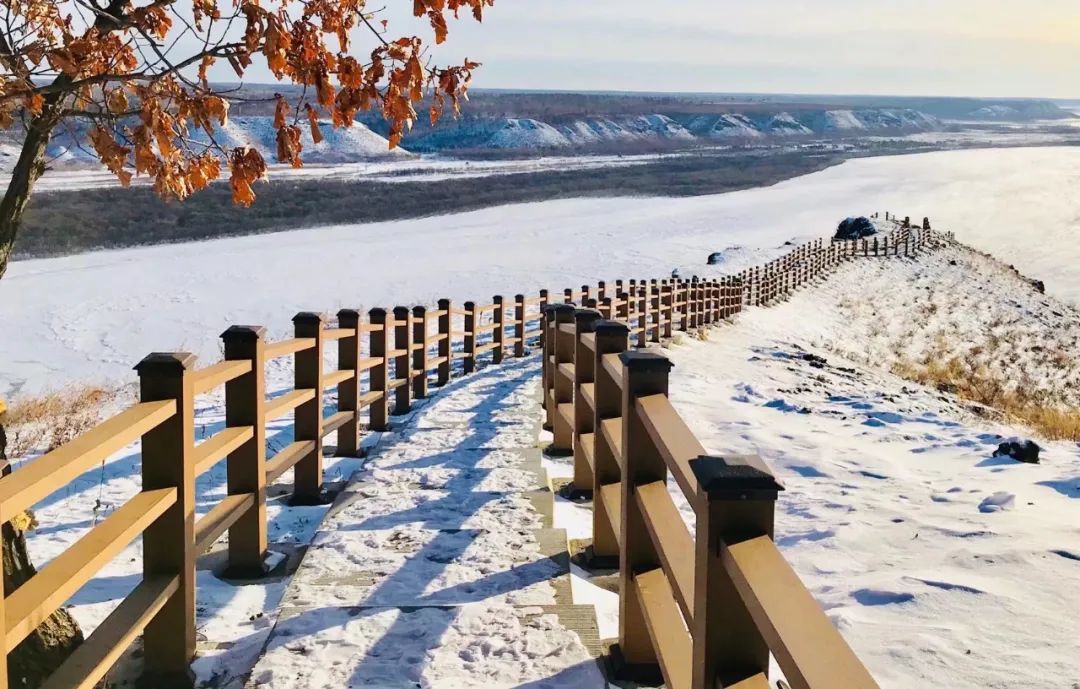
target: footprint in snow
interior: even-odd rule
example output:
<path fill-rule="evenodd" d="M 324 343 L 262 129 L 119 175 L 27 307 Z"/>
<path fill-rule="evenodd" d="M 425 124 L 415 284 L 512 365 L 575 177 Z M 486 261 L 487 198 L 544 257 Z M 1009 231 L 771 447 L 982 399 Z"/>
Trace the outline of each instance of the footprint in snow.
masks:
<path fill-rule="evenodd" d="M 863 606 L 877 606 L 906 603 L 914 600 L 914 594 L 907 592 L 897 592 L 874 589 L 859 589 L 852 593 L 854 599 Z"/>

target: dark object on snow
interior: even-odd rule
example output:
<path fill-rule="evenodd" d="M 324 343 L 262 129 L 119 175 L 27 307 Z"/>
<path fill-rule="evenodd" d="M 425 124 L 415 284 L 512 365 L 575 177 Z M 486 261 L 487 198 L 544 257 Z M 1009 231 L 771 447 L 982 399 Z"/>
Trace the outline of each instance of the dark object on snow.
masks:
<path fill-rule="evenodd" d="M 927 230 L 931 230 L 931 228 L 930 221 L 928 217 L 924 217 L 923 222 L 922 229 Z"/>
<path fill-rule="evenodd" d="M 1030 281 L 1032 286 L 1037 292 L 1041 294 L 1045 294 L 1045 285 L 1043 281 L 1039 280 L 1031 279 Z"/>
<path fill-rule="evenodd" d="M 954 266 L 958 265 L 956 260 L 950 260 L 949 263 L 950 266 Z"/>
<path fill-rule="evenodd" d="M 800 357 L 804 360 L 808 362 L 811 367 L 821 369 L 825 368 L 827 364 L 827 360 L 825 358 L 809 353 L 805 353 Z"/>
<path fill-rule="evenodd" d="M 679 272 L 678 268 L 676 268 L 672 270 L 671 275 L 671 279 L 675 279 L 679 278 Z"/>
<path fill-rule="evenodd" d="M 851 217 L 847 218 L 840 223 L 834 236 L 834 240 L 853 240 L 871 236 L 878 232 L 871 220 L 863 216 L 864 217 Z"/>
<path fill-rule="evenodd" d="M 1022 441 L 1015 439 L 1002 442 L 992 456 L 994 457 L 1003 456 L 1008 456 L 1020 462 L 1032 464 L 1037 464 L 1040 462 L 1039 455 L 1042 448 L 1031 440 Z"/>
<path fill-rule="evenodd" d="M 707 261 L 707 265 L 716 265 L 721 263 L 723 259 L 723 252 L 714 252 L 709 255 Z"/>

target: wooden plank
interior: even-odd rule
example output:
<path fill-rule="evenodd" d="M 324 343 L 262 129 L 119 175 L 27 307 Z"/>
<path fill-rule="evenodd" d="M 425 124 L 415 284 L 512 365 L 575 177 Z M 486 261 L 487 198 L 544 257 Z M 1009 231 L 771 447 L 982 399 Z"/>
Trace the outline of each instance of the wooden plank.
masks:
<path fill-rule="evenodd" d="M 238 520 L 254 505 L 254 495 L 250 493 L 243 493 L 225 497 L 205 515 L 196 521 L 194 539 L 197 556 L 204 553 Z"/>
<path fill-rule="evenodd" d="M 354 370 L 349 369 L 339 370 L 324 374 L 322 382 L 324 390 L 335 387 L 339 384 L 352 379 L 356 375 Z"/>
<path fill-rule="evenodd" d="M 442 356 L 434 358 L 428 360 L 428 370 L 433 370 L 447 361 L 448 361 L 449 357 Z"/>
<path fill-rule="evenodd" d="M 699 506 L 706 498 L 690 466 L 689 461 L 706 454 L 706 450 L 697 439 L 665 395 L 658 395 L 637 398 L 636 407 L 645 428 L 664 460 L 669 470 L 692 505 Z"/>
<path fill-rule="evenodd" d="M 67 484 L 90 468 L 101 463 L 177 413 L 174 399 L 136 404 L 57 449 L 26 464 L 0 480 L 0 523 L 5 522 Z"/>
<path fill-rule="evenodd" d="M 571 428 L 573 427 L 574 405 L 568 402 L 566 403 L 561 403 L 557 405 L 557 411 L 562 417 L 565 423 Z"/>
<path fill-rule="evenodd" d="M 621 418 L 603 419 L 600 424 L 600 430 L 609 446 L 621 468 L 623 463 L 622 438 L 623 434 L 622 429 L 623 423 Z"/>
<path fill-rule="evenodd" d="M 153 576 L 143 580 L 71 655 L 45 680 L 40 689 L 92 689 L 105 676 L 120 657 L 179 588 L 179 577 Z"/>
<path fill-rule="evenodd" d="M 692 641 L 674 599 L 671 587 L 663 570 L 658 568 L 634 576 L 634 583 L 647 628 L 655 650 L 668 689 L 690 689 L 692 664 Z M 848 687 L 842 684 L 822 685 L 819 689 Z"/>
<path fill-rule="evenodd" d="M 267 345 L 265 349 L 265 356 L 266 360 L 270 360 L 297 353 L 311 348 L 315 346 L 315 338 L 293 338 Z"/>
<path fill-rule="evenodd" d="M 176 490 L 171 487 L 138 493 L 70 547 L 47 564 L 33 577 L 6 598 L 5 652 L 10 653 L 15 647 L 119 553 L 170 507 L 177 502 Z"/>
<path fill-rule="evenodd" d="M 475 349 L 475 354 L 478 355 L 485 353 L 485 352 L 493 350 L 499 347 L 503 343 L 497 342 L 493 342 L 485 345 L 480 346 Z"/>
<path fill-rule="evenodd" d="M 197 395 L 209 392 L 226 383 L 251 371 L 251 362 L 246 360 L 231 360 L 222 362 L 195 372 L 192 375 L 193 394 Z"/>
<path fill-rule="evenodd" d="M 603 504 L 617 544 L 621 547 L 621 483 L 601 485 L 600 491 L 602 496 L 601 500 Z"/>
<path fill-rule="evenodd" d="M 370 391 L 359 396 L 358 401 L 358 409 L 362 409 L 370 405 L 374 402 L 379 400 L 383 397 L 384 393 L 383 391 Z"/>
<path fill-rule="evenodd" d="M 385 353 L 386 358 L 391 359 L 406 356 L 410 352 L 406 349 L 395 349 L 389 351 Z"/>
<path fill-rule="evenodd" d="M 586 404 L 589 410 L 595 411 L 595 383 L 584 383 L 579 386 L 580 400 Z"/>
<path fill-rule="evenodd" d="M 331 328 L 323 331 L 322 334 L 324 341 L 335 341 L 353 336 L 357 333 L 353 328 Z"/>
<path fill-rule="evenodd" d="M 572 363 L 560 363 L 557 367 L 557 372 L 566 379 L 572 383 L 575 381 L 575 365 Z"/>
<path fill-rule="evenodd" d="M 695 582 L 694 577 L 695 548 L 693 538 L 673 501 L 665 483 L 658 481 L 638 486 L 635 490 L 635 497 L 643 516 L 646 528 L 658 553 L 666 575 L 673 584 L 673 592 L 686 621 L 693 619 L 694 591 Z"/>
<path fill-rule="evenodd" d="M 617 385 L 622 389 L 623 373 L 623 365 L 618 353 L 610 353 L 602 356 L 602 364 L 604 369 Z"/>
<path fill-rule="evenodd" d="M 297 407 L 315 398 L 315 390 L 311 389 L 302 389 L 292 391 L 268 401 L 265 406 L 264 420 L 268 423 L 285 415 Z"/>
<path fill-rule="evenodd" d="M 341 411 L 324 418 L 322 428 L 322 433 L 324 437 L 335 431 L 355 418 L 354 412 L 350 411 Z"/>
<path fill-rule="evenodd" d="M 315 442 L 308 440 L 294 442 L 285 447 L 267 462 L 267 484 L 272 483 L 301 460 L 309 453 L 315 450 Z"/>
<path fill-rule="evenodd" d="M 578 442 L 586 462 L 590 469 L 590 473 L 594 471 L 595 461 L 595 433 L 583 433 L 578 438 Z"/>
<path fill-rule="evenodd" d="M 378 324 L 369 323 L 365 323 L 360 325 L 360 332 L 365 333 L 380 332 L 384 330 L 384 325 L 380 323 Z"/>
<path fill-rule="evenodd" d="M 476 335 L 482 334 L 496 330 L 501 325 L 498 323 L 491 323 L 491 324 L 480 326 L 474 326 L 473 331 Z"/>
<path fill-rule="evenodd" d="M 360 372 L 366 371 L 380 365 L 384 360 L 380 357 L 363 357 L 358 360 L 356 370 Z"/>
<path fill-rule="evenodd" d="M 595 333 L 584 333 L 581 337 L 581 341 L 583 345 L 591 351 L 595 352 Z"/>
<path fill-rule="evenodd" d="M 559 332 L 576 336 L 576 325 L 573 323 L 561 323 L 558 327 Z"/>
<path fill-rule="evenodd" d="M 251 426 L 227 428 L 215 434 L 194 447 L 194 471 L 196 478 L 204 473 L 220 460 L 254 437 L 254 430 Z"/>
<path fill-rule="evenodd" d="M 834 626 L 772 541 L 765 535 L 733 545 L 722 547 L 721 560 L 750 614 L 793 689 L 819 689 L 833 687 L 849 689 L 878 689 L 877 684 Z"/>

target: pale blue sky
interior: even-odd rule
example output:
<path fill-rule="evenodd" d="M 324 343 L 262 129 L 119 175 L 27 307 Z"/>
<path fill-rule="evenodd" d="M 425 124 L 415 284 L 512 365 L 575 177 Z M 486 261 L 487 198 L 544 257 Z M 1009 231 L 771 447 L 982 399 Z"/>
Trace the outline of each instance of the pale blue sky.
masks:
<path fill-rule="evenodd" d="M 452 26 L 449 41 L 435 53 L 443 62 L 467 56 L 485 62 L 474 86 L 504 88 L 664 91 L 705 91 L 996 96 L 1080 97 L 1080 3 L 1075 0 L 817 0 L 808 3 L 785 0 L 669 0 L 660 3 L 635 0 L 498 0 L 481 27 L 465 19 Z M 392 33 L 429 32 L 409 18 L 410 0 L 385 0 Z M 265 72 L 254 70 L 251 81 L 269 81 Z M 230 78 L 227 66 L 217 77 Z"/>

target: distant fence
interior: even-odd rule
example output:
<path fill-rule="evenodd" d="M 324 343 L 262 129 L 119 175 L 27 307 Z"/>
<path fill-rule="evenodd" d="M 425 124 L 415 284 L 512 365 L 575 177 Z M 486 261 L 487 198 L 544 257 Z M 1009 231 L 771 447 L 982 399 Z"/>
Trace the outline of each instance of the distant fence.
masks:
<path fill-rule="evenodd" d="M 70 442 L 0 478 L 0 521 L 5 523 L 135 441 L 141 440 L 142 490 L 16 590 L 0 595 L 0 621 L 8 654 L 135 538 L 143 536 L 143 579 L 43 686 L 49 689 L 88 689 L 100 681 L 141 633 L 144 646 L 144 676 L 155 686 L 191 686 L 195 650 L 195 561 L 228 532 L 227 576 L 242 579 L 262 577 L 268 552 L 266 488 L 293 470 L 293 504 L 323 503 L 324 438 L 335 433 L 337 455 L 359 455 L 362 430 L 386 431 L 391 413 L 404 413 L 433 386 L 475 371 L 481 358 L 527 355 L 529 342 L 543 343 L 544 404 L 556 448 L 574 452 L 575 485 L 594 491 L 594 547 L 622 562 L 620 647 L 629 663 L 659 663 L 671 687 L 713 688 L 715 679 L 748 670 L 746 687 L 762 686 L 770 648 L 797 688 L 875 686 L 772 544 L 772 505 L 779 487 L 759 459 L 709 458 L 666 399 L 668 362 L 658 355 L 626 351 L 631 340 L 638 349 L 729 318 L 749 304 L 767 304 L 856 256 L 910 255 L 947 239 L 947 235 L 920 230 L 905 231 L 890 243 L 809 243 L 761 267 L 716 280 L 631 280 L 563 290 L 561 305 L 549 293 L 454 306 L 450 299 L 428 307 L 339 311 L 333 324 L 322 314 L 304 312 L 293 318 L 294 338 L 267 343 L 263 327 L 235 326 L 223 333 L 224 361 L 201 369 L 190 353 L 153 353 L 137 365 L 141 401 Z M 224 387 L 226 428 L 197 443 L 194 430 L 196 398 Z M 195 479 L 222 461 L 227 462 L 227 496 L 200 519 L 195 516 Z M 699 515 L 696 546 L 662 487 L 670 470 Z M 266 363 L 287 356 L 294 360 L 294 389 L 268 399 L 265 382 Z M 293 413 L 294 440 L 269 457 L 266 450 L 266 425 Z M 7 653 L 0 654 L 0 689 L 8 689 Z M 325 370 L 324 356 L 337 343 L 337 369 Z M 327 409 L 325 392 L 336 389 L 337 407 Z M 578 311 L 574 301 L 594 308 Z"/>

